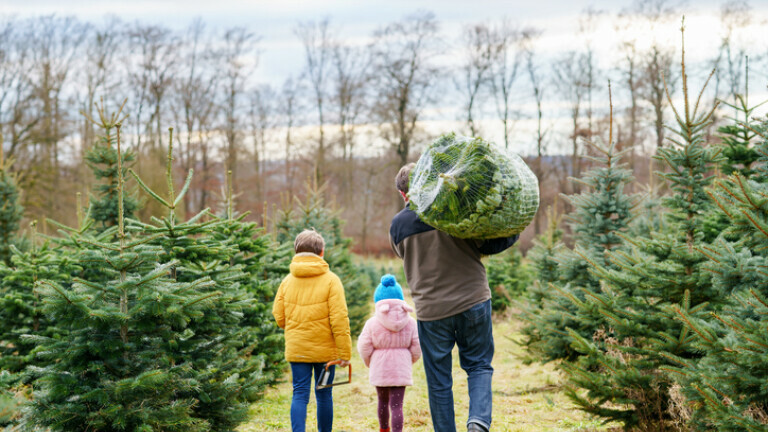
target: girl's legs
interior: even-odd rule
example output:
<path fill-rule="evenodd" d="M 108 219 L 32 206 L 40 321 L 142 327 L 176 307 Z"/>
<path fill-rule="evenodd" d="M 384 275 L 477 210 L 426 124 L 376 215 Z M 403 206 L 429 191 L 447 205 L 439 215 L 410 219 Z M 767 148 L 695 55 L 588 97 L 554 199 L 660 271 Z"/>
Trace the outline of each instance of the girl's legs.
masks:
<path fill-rule="evenodd" d="M 380 427 L 381 430 L 388 430 L 389 426 L 389 407 L 390 391 L 390 387 L 376 387 L 378 399 L 378 415 Z"/>
<path fill-rule="evenodd" d="M 403 405 L 405 390 L 405 386 L 400 387 L 389 387 L 389 408 L 391 412 L 391 416 L 392 432 L 402 432 L 404 420 L 403 415 Z"/>
<path fill-rule="evenodd" d="M 333 410 L 332 387 L 317 390 L 315 386 L 315 394 L 317 405 L 317 418 L 318 432 L 332 432 L 333 416 Z M 316 383 L 325 365 L 325 363 L 314 363 L 315 381 Z M 331 373 L 329 382 L 332 382 L 335 372 L 335 366 L 331 366 L 329 370 Z"/>

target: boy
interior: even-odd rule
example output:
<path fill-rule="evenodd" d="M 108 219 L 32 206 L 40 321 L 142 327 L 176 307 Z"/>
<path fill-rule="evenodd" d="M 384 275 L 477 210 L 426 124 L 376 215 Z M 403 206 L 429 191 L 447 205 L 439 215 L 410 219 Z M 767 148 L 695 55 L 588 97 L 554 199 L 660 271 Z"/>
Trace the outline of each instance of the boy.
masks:
<path fill-rule="evenodd" d="M 273 307 L 273 314 L 279 326 L 285 329 L 285 356 L 291 366 L 293 381 L 293 394 L 291 408 L 292 432 L 304 432 L 313 370 L 316 382 L 327 361 L 341 360 L 340 367 L 346 367 L 351 357 L 351 341 L 347 307 L 343 286 L 338 276 L 329 270 L 329 266 L 323 258 L 325 242 L 322 236 L 314 230 L 305 230 L 296 237 L 294 245 L 295 255 L 290 265 L 290 274 L 284 278 L 278 290 Z M 315 389 L 318 432 L 331 432 L 333 419 L 332 386 L 321 390 Z"/>

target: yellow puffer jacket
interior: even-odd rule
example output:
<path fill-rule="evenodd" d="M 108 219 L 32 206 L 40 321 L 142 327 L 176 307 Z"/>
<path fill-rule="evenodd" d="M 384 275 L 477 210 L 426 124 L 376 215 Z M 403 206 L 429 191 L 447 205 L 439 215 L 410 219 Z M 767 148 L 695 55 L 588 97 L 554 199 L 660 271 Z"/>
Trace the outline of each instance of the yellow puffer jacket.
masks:
<path fill-rule="evenodd" d="M 285 355 L 288 362 L 311 363 L 325 362 L 337 359 L 349 360 L 351 353 L 351 340 L 347 306 L 343 286 L 337 275 L 330 271 L 327 263 L 320 257 L 314 254 L 300 253 L 294 257 L 290 266 L 290 275 L 286 276 L 279 287 L 273 306 L 273 314 L 279 326 L 285 329 Z"/>

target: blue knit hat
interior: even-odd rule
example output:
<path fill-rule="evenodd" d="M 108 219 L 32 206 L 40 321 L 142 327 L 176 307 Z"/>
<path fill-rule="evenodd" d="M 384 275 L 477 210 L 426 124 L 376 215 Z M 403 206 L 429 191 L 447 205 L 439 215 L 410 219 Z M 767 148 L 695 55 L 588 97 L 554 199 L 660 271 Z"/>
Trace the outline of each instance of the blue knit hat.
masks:
<path fill-rule="evenodd" d="M 403 300 L 404 298 L 401 286 L 397 282 L 395 276 L 390 274 L 386 274 L 381 279 L 381 283 L 377 287 L 374 294 L 374 302 L 386 299 L 398 299 Z"/>

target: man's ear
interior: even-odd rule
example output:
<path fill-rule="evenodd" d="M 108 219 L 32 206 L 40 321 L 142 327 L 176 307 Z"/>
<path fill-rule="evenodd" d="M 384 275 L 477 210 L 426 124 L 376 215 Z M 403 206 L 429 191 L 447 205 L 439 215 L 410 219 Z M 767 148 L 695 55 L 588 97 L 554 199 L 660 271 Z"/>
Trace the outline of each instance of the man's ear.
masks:
<path fill-rule="evenodd" d="M 406 203 L 407 201 L 408 203 L 408 198 L 405 192 L 401 190 L 399 190 L 399 192 Z"/>

